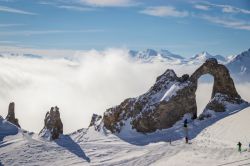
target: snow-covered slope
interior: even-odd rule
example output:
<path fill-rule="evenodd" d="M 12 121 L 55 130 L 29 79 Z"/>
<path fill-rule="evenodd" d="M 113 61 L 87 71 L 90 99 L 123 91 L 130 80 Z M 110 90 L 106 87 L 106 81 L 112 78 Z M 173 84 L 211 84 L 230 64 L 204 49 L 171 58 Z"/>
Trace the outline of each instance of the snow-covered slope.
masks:
<path fill-rule="evenodd" d="M 246 152 L 238 153 L 236 145 L 239 140 L 243 143 L 243 149 L 247 148 L 250 137 L 249 127 L 250 107 L 238 112 L 237 110 L 219 114 L 212 119 L 208 119 L 202 122 L 198 120 L 189 123 L 190 132 L 192 139 L 192 144 L 185 144 L 183 138 L 182 121 L 178 122 L 172 129 L 164 130 L 149 134 L 127 133 L 126 134 L 114 135 L 105 130 L 97 131 L 92 126 L 88 129 L 83 129 L 66 136 L 61 136 L 58 140 L 50 142 L 40 138 L 35 134 L 25 132 L 21 130 L 15 135 L 9 136 L 5 132 L 5 136 L 0 143 L 0 160 L 2 165 L 124 165 L 139 166 L 152 165 L 191 166 L 199 165 L 207 166 L 224 164 L 233 165 L 241 165 L 250 163 L 250 152 Z M 0 124 L 1 129 L 0 133 L 3 134 L 2 129 L 6 129 L 6 121 Z M 170 145 L 170 138 L 173 138 Z M 176 136 L 176 142 L 173 136 Z"/>
<path fill-rule="evenodd" d="M 226 65 L 230 71 L 234 76 L 237 80 L 243 80 L 250 81 L 250 49 L 246 51 L 245 51 L 231 59 L 231 61 Z"/>
<path fill-rule="evenodd" d="M 7 121 L 0 116 L 0 141 L 2 141 L 4 137 L 9 135 L 13 135 L 17 134 L 19 130 L 18 127 Z"/>

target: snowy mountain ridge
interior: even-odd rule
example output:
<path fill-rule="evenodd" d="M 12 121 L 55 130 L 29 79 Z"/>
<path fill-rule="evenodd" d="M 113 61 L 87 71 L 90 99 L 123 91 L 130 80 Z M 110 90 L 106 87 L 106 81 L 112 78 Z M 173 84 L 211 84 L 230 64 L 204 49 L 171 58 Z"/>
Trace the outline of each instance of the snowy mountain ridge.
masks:
<path fill-rule="evenodd" d="M 5 52 L 0 52 L 0 57 L 3 58 L 28 58 L 41 59 L 44 57 L 40 55 L 38 55 L 27 53 L 19 53 Z"/>
<path fill-rule="evenodd" d="M 224 57 L 220 55 L 216 55 L 214 56 L 205 51 L 204 51 L 200 53 L 195 55 L 196 56 L 191 57 L 188 61 L 188 64 L 199 64 L 206 61 L 206 60 L 210 58 L 214 58 L 218 60 L 219 63 L 225 64 L 227 62 L 227 58 Z"/>
<path fill-rule="evenodd" d="M 226 64 L 227 68 L 231 71 L 235 78 L 239 80 L 244 81 L 244 80 L 249 81 L 250 77 L 250 49 L 247 49 L 249 50 L 243 52 L 236 56 L 232 59 Z"/>

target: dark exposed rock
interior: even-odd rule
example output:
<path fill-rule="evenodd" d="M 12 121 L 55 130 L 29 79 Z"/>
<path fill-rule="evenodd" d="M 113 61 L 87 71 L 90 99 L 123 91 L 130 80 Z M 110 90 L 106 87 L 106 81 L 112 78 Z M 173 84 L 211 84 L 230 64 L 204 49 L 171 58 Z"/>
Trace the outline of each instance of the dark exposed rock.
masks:
<path fill-rule="evenodd" d="M 229 72 L 225 66 L 218 63 L 216 59 L 210 58 L 189 77 L 189 75 L 183 75 L 182 77 L 178 78 L 173 70 L 168 70 L 163 74 L 157 78 L 156 83 L 152 86 L 148 92 L 136 98 L 131 98 L 127 99 L 117 106 L 109 109 L 104 113 L 103 122 L 105 127 L 114 133 L 116 132 L 120 132 L 123 126 L 128 123 L 139 132 L 153 132 L 159 129 L 165 129 L 171 127 L 186 114 L 189 113 L 193 118 L 197 118 L 197 112 L 196 97 L 195 93 L 197 89 L 198 81 L 199 77 L 205 74 L 211 74 L 214 78 L 214 82 L 213 91 L 210 102 L 206 106 L 205 110 L 212 110 L 218 112 L 226 111 L 226 104 L 230 103 L 233 104 L 240 104 L 244 102 L 236 91 L 233 80 L 230 76 Z M 204 117 L 208 117 L 211 115 L 204 115 Z"/>
<path fill-rule="evenodd" d="M 181 75 L 183 76 L 179 78 L 180 83 L 181 82 L 184 82 L 188 80 L 189 79 L 189 75 L 187 74 L 183 74 L 185 75 Z"/>
<path fill-rule="evenodd" d="M 92 125 L 96 125 L 94 124 L 102 118 L 102 116 L 101 115 L 93 114 L 91 120 L 89 127 L 94 126 Z"/>
<path fill-rule="evenodd" d="M 53 139 L 58 139 L 60 134 L 63 134 L 63 125 L 61 121 L 60 116 L 59 108 L 56 105 L 55 107 L 51 107 L 50 111 L 46 113 L 45 119 L 44 122 L 44 128 L 40 131 L 39 135 L 43 137 L 49 137 L 49 139 L 55 140 Z"/>
<path fill-rule="evenodd" d="M 14 124 L 19 127 L 20 127 L 18 120 L 18 119 L 15 118 L 15 104 L 16 103 L 12 102 L 9 104 L 8 113 L 6 117 L 6 120 L 12 123 L 13 124 Z"/>
<path fill-rule="evenodd" d="M 102 116 L 101 115 L 93 114 L 91 120 L 89 127 L 90 127 L 94 126 L 96 130 L 97 129 L 99 128 L 99 124 L 98 123 L 102 118 Z"/>

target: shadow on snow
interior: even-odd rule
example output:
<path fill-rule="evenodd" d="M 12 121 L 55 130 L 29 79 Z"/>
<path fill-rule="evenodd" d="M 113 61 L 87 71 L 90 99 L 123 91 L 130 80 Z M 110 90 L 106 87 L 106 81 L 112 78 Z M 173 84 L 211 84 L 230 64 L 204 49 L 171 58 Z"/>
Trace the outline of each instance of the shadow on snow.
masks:
<path fill-rule="evenodd" d="M 56 143 L 60 146 L 66 149 L 70 152 L 83 159 L 87 161 L 88 162 L 90 162 L 90 158 L 86 156 L 86 155 L 82 149 L 77 143 L 72 140 L 70 136 L 66 135 L 62 135 L 60 138 L 60 139 L 55 140 L 55 144 Z"/>
<path fill-rule="evenodd" d="M 0 116 L 0 145 L 1 145 L 4 138 L 5 137 L 11 135 L 15 135 L 17 134 L 19 130 L 18 127 L 4 119 Z"/>

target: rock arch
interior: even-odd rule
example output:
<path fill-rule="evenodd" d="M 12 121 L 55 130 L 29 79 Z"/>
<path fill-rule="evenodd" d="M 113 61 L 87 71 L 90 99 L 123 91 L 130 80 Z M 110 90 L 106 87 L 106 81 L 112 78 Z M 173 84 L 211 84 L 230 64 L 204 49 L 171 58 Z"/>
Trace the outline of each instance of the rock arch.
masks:
<path fill-rule="evenodd" d="M 206 62 L 197 69 L 191 76 L 189 80 L 192 82 L 193 91 L 195 91 L 196 92 L 198 84 L 198 80 L 202 75 L 209 74 L 213 76 L 214 77 L 214 81 L 211 99 L 211 102 L 209 102 L 206 108 L 209 109 L 213 110 L 218 112 L 225 111 L 225 108 L 222 103 L 214 99 L 220 97 L 221 100 L 223 97 L 223 102 L 237 103 L 241 103 L 242 101 L 241 97 L 240 96 L 236 90 L 233 80 L 230 75 L 229 71 L 224 65 L 220 64 L 218 64 L 217 60 L 213 58 L 210 59 L 206 60 Z"/>
<path fill-rule="evenodd" d="M 178 78 L 174 71 L 168 69 L 165 73 L 158 77 L 155 84 L 144 94 L 136 98 L 130 98 L 125 100 L 119 105 L 109 109 L 104 113 L 103 120 L 104 126 L 112 132 L 120 132 L 124 125 L 130 125 L 139 132 L 152 132 L 158 129 L 165 129 L 171 127 L 186 114 L 190 114 L 193 118 L 197 118 L 196 92 L 198 84 L 199 77 L 205 74 L 211 74 L 214 78 L 214 82 L 212 94 L 210 102 L 206 106 L 205 110 L 212 110 L 216 112 L 222 112 L 227 110 L 227 104 L 240 104 L 245 102 L 237 92 L 233 81 L 227 68 L 223 65 L 218 63 L 216 59 L 210 58 L 196 70 L 190 77 L 186 74 Z M 211 116 L 206 111 L 201 114 L 200 118 L 204 118 L 204 116 Z"/>

